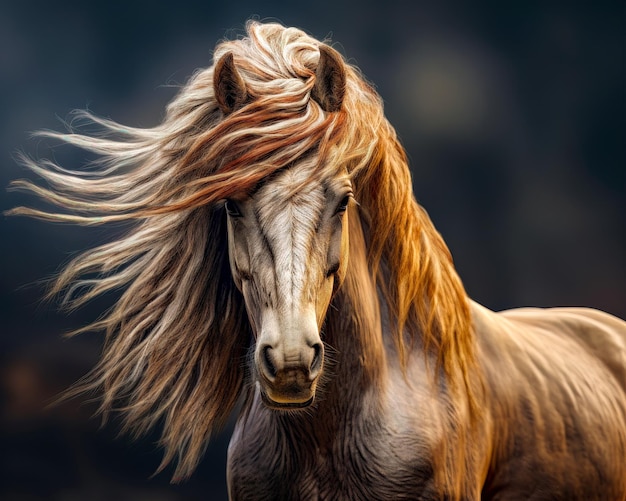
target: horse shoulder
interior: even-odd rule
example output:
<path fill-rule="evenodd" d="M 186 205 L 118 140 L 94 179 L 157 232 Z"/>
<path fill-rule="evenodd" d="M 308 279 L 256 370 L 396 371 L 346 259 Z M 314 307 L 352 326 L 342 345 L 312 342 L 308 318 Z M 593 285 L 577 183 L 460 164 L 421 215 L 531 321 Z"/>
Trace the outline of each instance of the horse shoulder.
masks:
<path fill-rule="evenodd" d="M 485 407 L 493 438 L 493 446 L 490 470 L 483 495 L 486 499 L 503 493 L 510 497 L 521 496 L 542 498 L 543 493 L 558 492 L 567 499 L 605 499 L 626 496 L 626 395 L 624 387 L 626 351 L 626 323 L 609 315 L 593 310 L 573 308 L 549 309 L 528 308 L 496 313 L 474 304 L 472 308 L 478 347 L 479 362 L 485 373 Z"/>

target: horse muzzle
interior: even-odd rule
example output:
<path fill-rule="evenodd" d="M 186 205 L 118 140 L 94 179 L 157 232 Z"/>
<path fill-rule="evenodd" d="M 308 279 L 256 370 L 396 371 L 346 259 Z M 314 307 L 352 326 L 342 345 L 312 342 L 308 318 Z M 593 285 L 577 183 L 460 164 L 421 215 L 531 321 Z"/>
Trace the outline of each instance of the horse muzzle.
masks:
<path fill-rule="evenodd" d="M 314 401 L 317 384 L 323 365 L 323 344 L 316 343 L 312 346 L 306 345 L 298 351 L 297 357 L 291 357 L 293 361 L 289 361 L 280 350 L 268 345 L 261 346 L 257 352 L 256 362 L 261 396 L 264 403 L 269 407 L 275 409 L 296 409 L 308 407 Z"/>

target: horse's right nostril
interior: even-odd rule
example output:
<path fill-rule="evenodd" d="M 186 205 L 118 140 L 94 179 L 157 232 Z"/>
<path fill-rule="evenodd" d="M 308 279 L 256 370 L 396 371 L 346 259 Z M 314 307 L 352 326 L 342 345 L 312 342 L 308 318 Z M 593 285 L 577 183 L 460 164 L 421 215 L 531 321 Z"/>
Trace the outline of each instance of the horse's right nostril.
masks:
<path fill-rule="evenodd" d="M 262 348 L 262 361 L 267 377 L 272 379 L 276 377 L 276 369 L 272 360 L 271 352 L 272 348 L 270 345 L 267 345 Z"/>

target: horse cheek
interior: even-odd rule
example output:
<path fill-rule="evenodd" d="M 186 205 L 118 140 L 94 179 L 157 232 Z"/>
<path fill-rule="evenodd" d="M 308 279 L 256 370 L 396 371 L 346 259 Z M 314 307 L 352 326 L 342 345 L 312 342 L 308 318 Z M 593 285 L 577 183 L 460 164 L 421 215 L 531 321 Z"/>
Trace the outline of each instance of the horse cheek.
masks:
<path fill-rule="evenodd" d="M 318 329 L 321 329 L 322 325 L 323 325 L 330 302 L 334 288 L 334 283 L 338 280 L 334 276 L 329 279 L 323 281 L 322 286 L 316 298 L 315 306 Z"/>

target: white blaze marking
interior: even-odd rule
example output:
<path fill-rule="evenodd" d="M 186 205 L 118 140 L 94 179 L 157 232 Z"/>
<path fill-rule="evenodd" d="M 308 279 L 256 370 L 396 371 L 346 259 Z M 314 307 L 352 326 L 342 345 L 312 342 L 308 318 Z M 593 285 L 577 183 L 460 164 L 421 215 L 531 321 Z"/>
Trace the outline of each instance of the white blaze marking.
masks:
<path fill-rule="evenodd" d="M 259 231 L 265 235 L 274 257 L 275 289 L 279 303 L 285 308 L 284 314 L 300 307 L 306 299 L 303 295 L 307 287 L 308 269 L 316 264 L 313 244 L 317 224 L 324 206 L 324 189 L 321 184 L 312 186 L 308 181 L 312 172 L 308 169 L 302 169 L 300 165 L 298 169 L 288 169 L 275 180 L 260 189 L 254 197 L 260 224 Z M 294 191 L 298 187 L 302 187 L 301 191 Z"/>

